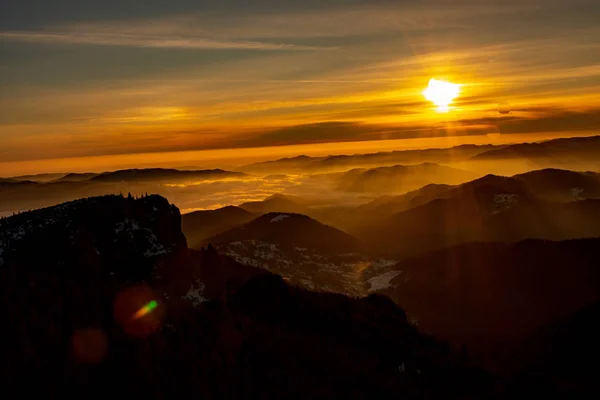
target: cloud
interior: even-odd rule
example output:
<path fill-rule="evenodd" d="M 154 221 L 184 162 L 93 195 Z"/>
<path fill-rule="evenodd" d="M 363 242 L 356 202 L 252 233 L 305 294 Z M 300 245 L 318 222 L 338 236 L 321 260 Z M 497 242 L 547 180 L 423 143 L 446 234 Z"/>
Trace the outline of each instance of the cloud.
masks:
<path fill-rule="evenodd" d="M 153 48 L 178 49 L 215 49 L 226 50 L 230 49 L 243 50 L 261 50 L 265 51 L 282 50 L 291 50 L 302 51 L 324 49 L 324 47 L 277 43 L 249 41 L 236 41 L 218 40 L 189 36 L 180 37 L 176 36 L 150 36 L 100 33 L 84 33 L 36 31 L 32 32 L 0 32 L 0 39 L 40 43 L 109 46 L 144 47 Z"/>
<path fill-rule="evenodd" d="M 466 120 L 461 123 L 467 125 L 484 125 L 493 127 L 500 133 L 508 134 L 517 133 L 542 132 L 560 132 L 600 130 L 600 109 L 592 109 L 579 111 L 562 109 L 555 107 L 533 107 L 531 108 L 520 108 L 513 110 L 510 115 Z"/>

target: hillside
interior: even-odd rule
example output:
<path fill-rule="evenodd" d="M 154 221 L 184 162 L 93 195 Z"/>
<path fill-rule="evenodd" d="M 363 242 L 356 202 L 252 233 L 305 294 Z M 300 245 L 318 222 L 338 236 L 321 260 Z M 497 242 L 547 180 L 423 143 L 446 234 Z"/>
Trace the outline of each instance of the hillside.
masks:
<path fill-rule="evenodd" d="M 600 240 L 595 238 L 558 242 L 529 240 L 513 244 L 487 243 L 470 243 L 435 252 L 416 258 L 404 261 L 392 268 L 399 273 L 390 283 L 392 288 L 382 290 L 405 309 L 411 318 L 418 321 L 418 326 L 425 332 L 432 333 L 459 346 L 466 343 L 471 352 L 488 365 L 498 365 L 506 362 L 508 357 L 500 350 L 509 343 L 511 347 L 532 335 L 544 326 L 560 322 L 587 305 L 600 300 L 600 270 L 597 263 Z M 511 355 L 511 364 L 522 355 L 522 349 Z M 509 369 L 515 370 L 516 365 L 508 365 Z M 541 355 L 530 359 L 541 359 Z"/>
<path fill-rule="evenodd" d="M 600 198 L 600 174 L 592 172 L 581 172 L 557 169 L 543 169 L 513 176 L 513 178 L 522 182 L 527 186 L 528 190 L 535 194 L 536 197 L 552 201 L 570 201 L 586 199 L 595 199 Z"/>
<path fill-rule="evenodd" d="M 370 226 L 363 227 L 357 234 L 370 249 L 381 254 L 394 254 L 405 257 L 440 248 L 477 240 L 510 242 L 532 238 L 559 240 L 596 236 L 600 235 L 600 229 L 597 224 L 600 220 L 600 202 L 596 200 L 561 202 L 550 202 L 537 198 L 536 194 L 540 189 L 526 183 L 526 179 L 507 178 L 490 175 L 440 192 L 438 197 L 429 202 L 393 215 L 384 221 L 380 220 Z M 554 192 L 550 190 L 542 193 L 542 196 Z"/>
<path fill-rule="evenodd" d="M 198 249 L 206 245 L 206 240 L 211 237 L 229 230 L 235 227 L 246 223 L 257 217 L 256 214 L 247 211 L 242 208 L 233 206 L 228 206 L 216 210 L 196 211 L 182 216 L 182 228 L 185 235 L 188 240 L 188 244 L 190 248 Z"/>
<path fill-rule="evenodd" d="M 55 180 L 52 181 L 54 182 L 75 182 L 86 181 L 91 179 L 99 175 L 98 173 L 69 173 L 64 176 L 59 178 Z"/>
<path fill-rule="evenodd" d="M 268 213 L 244 225 L 215 236 L 206 241 L 216 245 L 249 240 L 265 242 L 279 245 L 285 248 L 301 247 L 320 251 L 326 253 L 340 253 L 357 251 L 358 241 L 351 236 L 335 228 L 320 223 L 306 216 L 298 214 Z"/>
<path fill-rule="evenodd" d="M 274 212 L 287 213 L 306 214 L 310 213 L 310 208 L 307 202 L 297 197 L 279 194 L 274 194 L 261 201 L 246 202 L 237 206 L 249 212 L 257 214 L 262 214 Z"/>
<path fill-rule="evenodd" d="M 432 163 L 425 163 L 416 165 L 398 165 L 387 167 L 380 167 L 372 169 L 357 169 L 351 170 L 342 175 L 338 183 L 338 190 L 357 192 L 407 192 L 432 183 L 439 184 L 457 184 L 462 183 L 477 177 L 475 173 L 461 170 Z"/>

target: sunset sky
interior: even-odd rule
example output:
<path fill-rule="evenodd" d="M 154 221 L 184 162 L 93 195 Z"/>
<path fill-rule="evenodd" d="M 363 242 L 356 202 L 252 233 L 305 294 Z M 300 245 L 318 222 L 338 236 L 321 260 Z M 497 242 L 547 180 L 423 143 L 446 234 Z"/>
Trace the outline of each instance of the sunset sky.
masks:
<path fill-rule="evenodd" d="M 102 0 L 3 0 L 0 4 L 0 162 L 7 163 L 44 159 L 187 150 L 217 149 L 347 141 L 544 132 L 591 132 L 600 129 L 600 2 L 596 0 L 456 0 L 286 0 Z M 460 84 L 460 93 L 447 112 L 440 112 L 422 95 L 431 77 Z"/>

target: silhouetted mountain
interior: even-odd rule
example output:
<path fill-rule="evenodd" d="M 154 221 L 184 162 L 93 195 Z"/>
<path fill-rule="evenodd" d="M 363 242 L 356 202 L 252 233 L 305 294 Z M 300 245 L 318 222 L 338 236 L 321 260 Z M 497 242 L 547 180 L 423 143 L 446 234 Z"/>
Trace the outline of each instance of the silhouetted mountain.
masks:
<path fill-rule="evenodd" d="M 86 181 L 99 175 L 98 173 L 70 173 L 66 175 L 53 181 L 54 182 L 73 182 Z"/>
<path fill-rule="evenodd" d="M 137 169 L 123 170 L 111 172 L 106 172 L 90 179 L 90 181 L 101 182 L 120 182 L 124 181 L 139 182 L 164 181 L 191 180 L 189 179 L 206 180 L 220 179 L 246 176 L 243 173 L 226 171 L 220 169 L 191 171 L 182 171 L 174 169 L 162 169 L 157 168 L 153 169 Z"/>
<path fill-rule="evenodd" d="M 248 223 L 206 240 L 215 245 L 217 249 L 243 264 L 268 270 L 281 276 L 292 283 L 309 289 L 341 293 L 357 296 L 364 294 L 361 271 L 371 265 L 378 265 L 387 261 L 369 259 L 360 254 L 358 241 L 350 235 L 305 216 L 297 214 L 268 213 Z"/>
<path fill-rule="evenodd" d="M 474 156 L 471 159 L 481 161 L 509 159 L 532 160 L 546 160 L 552 164 L 559 163 L 568 163 L 582 159 L 596 159 L 600 151 L 600 136 L 563 138 L 534 143 L 528 143 L 516 144 L 497 149 L 492 149 Z"/>
<path fill-rule="evenodd" d="M 356 169 L 349 171 L 342 176 L 338 185 L 338 190 L 358 192 L 406 192 L 432 183 L 441 184 L 458 184 L 475 178 L 478 174 L 432 163 L 424 163 L 416 165 L 399 165 L 388 167 L 380 167 L 368 170 L 362 169 Z"/>
<path fill-rule="evenodd" d="M 105 397 L 116 394 L 146 398 L 179 398 L 185 396 L 208 398 L 403 398 L 484 396 L 490 388 L 484 375 L 469 368 L 443 344 L 421 334 L 407 322 L 405 312 L 377 294 L 364 299 L 352 299 L 342 295 L 315 293 L 287 285 L 281 278 L 237 264 L 211 249 L 188 253 L 180 227 L 179 211 L 156 195 L 139 199 L 110 196 L 81 200 L 0 220 L 1 255 L 0 280 L 0 310 L 4 320 L 1 346 L 0 383 L 9 394 L 18 389 L 21 396 L 41 392 L 51 397 Z M 206 301 L 209 292 L 223 300 Z"/>
<path fill-rule="evenodd" d="M 502 343 L 522 340 L 544 325 L 558 322 L 583 307 L 600 299 L 600 269 L 598 265 L 600 239 L 582 239 L 560 242 L 529 240 L 513 244 L 487 243 L 470 243 L 430 253 L 420 257 L 401 262 L 392 269 L 399 272 L 390 283 L 392 288 L 384 290 L 416 320 L 420 329 L 448 340 L 459 346 L 463 343 L 486 356 L 493 355 L 496 346 Z"/>
<path fill-rule="evenodd" d="M 259 241 L 278 245 L 288 249 L 298 247 L 311 249 L 326 253 L 334 253 L 355 252 L 358 247 L 358 241 L 351 236 L 335 228 L 323 224 L 307 216 L 298 214 L 268 213 L 257 218 L 250 222 L 208 239 L 207 242 L 214 244 L 223 244 L 248 240 Z"/>
<path fill-rule="evenodd" d="M 566 170 L 554 169 L 543 169 L 513 176 L 513 178 L 525 183 L 529 191 L 535 194 L 536 197 L 552 201 L 572 201 L 576 200 L 600 198 L 600 174 L 591 172 L 578 172 Z"/>
<path fill-rule="evenodd" d="M 10 190 L 14 190 L 25 187 L 30 187 L 38 185 L 39 184 L 37 182 L 29 181 L 27 181 L 5 180 L 4 181 L 0 181 L 0 190 L 6 191 Z"/>
<path fill-rule="evenodd" d="M 78 263 L 100 263 L 110 270 L 104 273 L 118 275 L 123 274 L 133 280 L 134 272 L 138 271 L 142 280 L 151 269 L 153 256 L 171 253 L 177 247 L 186 247 L 185 237 L 181 233 L 179 212 L 175 207 L 171 207 L 165 199 L 157 196 L 151 196 L 136 200 L 119 196 L 107 196 L 72 202 L 53 207 L 20 214 L 0 221 L 0 251 L 4 269 L 17 268 L 22 264 L 29 265 L 33 268 L 50 268 L 60 270 L 66 273 Z"/>
<path fill-rule="evenodd" d="M 11 177 L 8 178 L 15 181 L 22 181 L 45 182 L 49 182 L 60 178 L 68 174 L 66 173 L 46 173 L 42 174 L 26 175 Z"/>
<path fill-rule="evenodd" d="M 520 192 L 525 191 L 536 198 L 551 201 L 569 201 L 580 200 L 588 198 L 592 199 L 600 197 L 600 174 L 589 172 L 581 172 L 553 169 L 543 169 L 513 176 L 512 178 L 523 183 L 523 187 L 518 187 L 518 182 L 513 184 L 509 191 L 516 189 Z M 394 214 L 423 205 L 434 200 L 452 197 L 456 192 L 451 191 L 459 186 L 431 184 L 418 189 L 401 195 L 391 196 L 383 196 L 358 207 L 350 213 L 367 216 L 372 220 L 388 218 Z M 495 195 L 506 191 L 501 184 Z M 466 182 L 465 187 L 472 186 Z M 501 182 L 500 178 L 497 183 Z"/>
<path fill-rule="evenodd" d="M 515 241 L 533 238 L 559 240 L 595 236 L 600 236 L 600 201 L 596 200 L 577 201 L 568 203 L 552 203 L 537 199 L 528 189 L 527 185 L 520 180 L 490 175 L 456 187 L 443 194 L 443 198 L 436 199 L 424 205 L 396 214 L 384 223 L 363 229 L 360 237 L 372 249 L 378 252 L 408 256 L 461 243 L 479 240 L 490 241 Z"/>
<path fill-rule="evenodd" d="M 302 214 L 307 214 L 311 212 L 307 202 L 295 196 L 291 196 L 279 194 L 275 194 L 261 201 L 247 202 L 239 205 L 238 207 L 256 214 L 263 214 L 273 212 L 293 213 Z"/>
<path fill-rule="evenodd" d="M 235 227 L 246 223 L 257 217 L 257 215 L 238 207 L 232 206 L 228 206 L 216 210 L 196 211 L 182 216 L 182 226 L 184 234 L 188 240 L 188 246 L 197 250 L 207 244 L 206 240 L 211 237 L 229 230 Z"/>
<path fill-rule="evenodd" d="M 461 145 L 456 147 L 435 149 L 403 150 L 398 151 L 348 155 L 332 155 L 325 157 L 315 157 L 301 156 L 251 164 L 241 167 L 240 171 L 269 174 L 273 173 L 300 172 L 325 172 L 342 171 L 357 167 L 388 166 L 399 164 L 417 164 L 429 162 L 440 163 L 457 162 L 467 160 L 478 154 L 495 149 L 501 149 L 506 146 L 480 145 Z"/>
<path fill-rule="evenodd" d="M 376 215 L 380 217 L 388 217 L 399 212 L 414 208 L 439 198 L 443 198 L 454 186 L 442 184 L 429 184 L 418 189 L 401 195 L 391 196 L 383 196 L 363 205 L 359 206 L 356 211 L 360 213 L 365 213 L 371 216 Z"/>

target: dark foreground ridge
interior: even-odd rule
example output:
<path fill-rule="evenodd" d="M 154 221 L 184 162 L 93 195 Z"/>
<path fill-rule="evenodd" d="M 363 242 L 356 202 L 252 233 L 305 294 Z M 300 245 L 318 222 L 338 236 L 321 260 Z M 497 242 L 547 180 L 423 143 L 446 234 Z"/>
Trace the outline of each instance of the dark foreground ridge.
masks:
<path fill-rule="evenodd" d="M 0 375 L 3 387 L 11 393 L 42 392 L 53 398 L 66 395 L 93 397 L 121 394 L 144 398 L 277 398 L 422 398 L 426 393 L 446 398 L 479 391 L 480 377 L 462 364 L 447 346 L 419 333 L 406 319 L 404 312 L 386 298 L 378 295 L 356 300 L 342 295 L 311 292 L 287 285 L 280 277 L 240 265 L 216 253 L 212 248 L 200 252 L 188 251 L 181 229 L 179 211 L 158 195 L 138 199 L 108 196 L 73 202 L 1 220 L 0 310 L 4 319 Z M 218 299 L 206 301 L 209 293 Z"/>
<path fill-rule="evenodd" d="M 261 270 L 239 264 L 210 247 L 200 251 L 188 250 L 181 228 L 179 211 L 162 197 L 124 198 L 116 195 L 77 201 L 0 220 L 0 309 L 3 317 L 0 366 L 0 382 L 5 393 L 42 393 L 52 398 L 70 396 L 101 398 L 118 395 L 140 398 L 320 398 L 441 398 L 513 398 L 518 394 L 543 395 L 548 392 L 568 396 L 579 394 L 579 388 L 553 381 L 551 377 L 500 380 L 470 365 L 465 352 L 456 355 L 448 345 L 418 331 L 407 319 L 406 313 L 385 296 L 376 294 L 360 299 L 337 294 L 313 292 L 287 284 L 282 278 Z M 547 337 L 554 353 L 561 338 L 560 329 Z M 548 354 L 541 344 L 536 350 Z"/>

